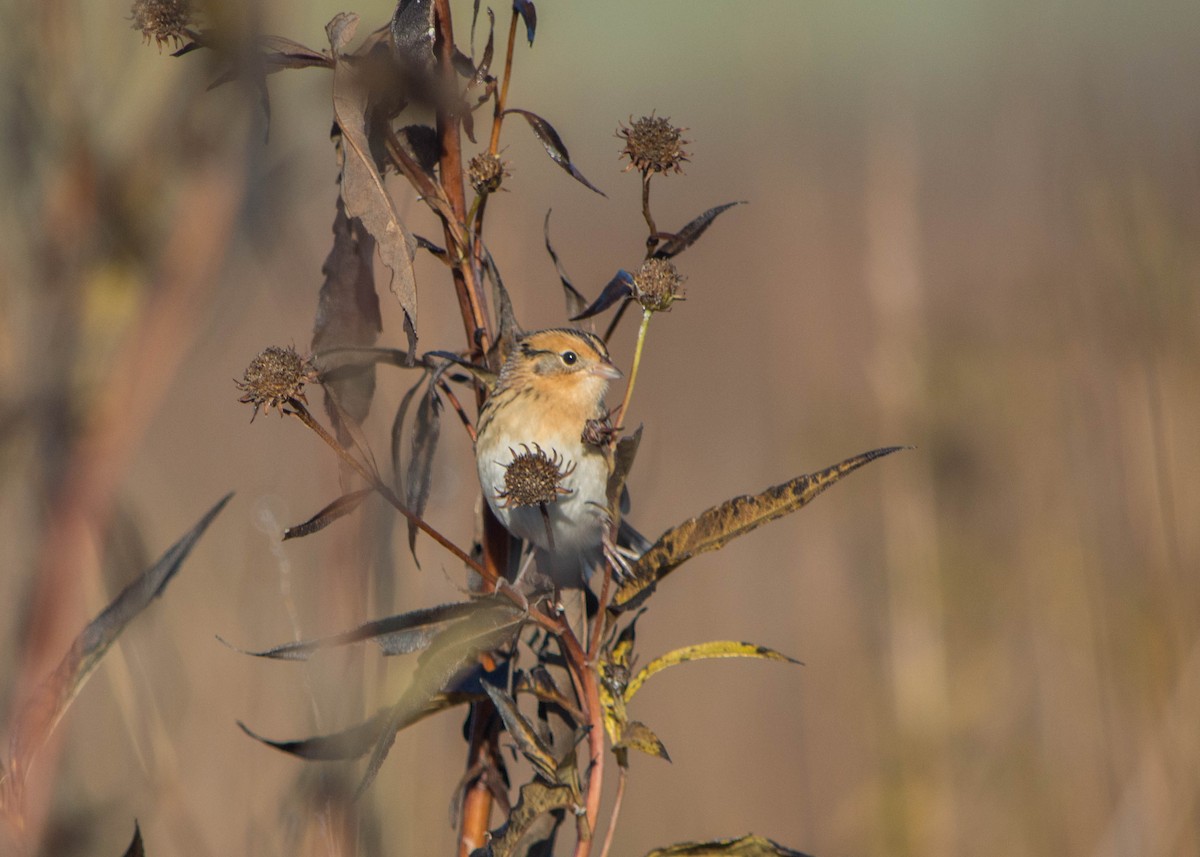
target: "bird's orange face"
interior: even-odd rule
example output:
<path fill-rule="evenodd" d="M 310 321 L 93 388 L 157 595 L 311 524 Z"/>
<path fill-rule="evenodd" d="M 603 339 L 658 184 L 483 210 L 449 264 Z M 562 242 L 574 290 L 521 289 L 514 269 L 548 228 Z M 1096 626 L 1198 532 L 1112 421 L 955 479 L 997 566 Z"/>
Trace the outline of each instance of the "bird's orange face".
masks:
<path fill-rule="evenodd" d="M 526 389 L 537 398 L 554 403 L 560 408 L 575 408 L 590 415 L 603 399 L 610 381 L 621 377 L 620 371 L 612 364 L 603 341 L 593 334 L 570 329 L 549 329 L 530 334 L 518 343 L 501 374 L 501 387 Z"/>

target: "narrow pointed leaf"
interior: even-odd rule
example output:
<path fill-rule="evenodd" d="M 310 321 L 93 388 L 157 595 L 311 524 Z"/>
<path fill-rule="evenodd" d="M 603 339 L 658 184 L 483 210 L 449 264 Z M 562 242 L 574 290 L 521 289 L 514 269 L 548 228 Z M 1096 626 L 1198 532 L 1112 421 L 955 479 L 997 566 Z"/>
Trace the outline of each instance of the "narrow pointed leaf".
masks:
<path fill-rule="evenodd" d="M 402 398 L 393 421 L 391 433 L 391 448 L 393 471 L 394 490 L 399 495 L 405 494 L 402 461 L 403 432 L 408 410 L 414 397 L 424 382 L 423 378 L 411 387 Z"/>
<path fill-rule="evenodd" d="M 536 9 L 532 0 L 514 0 L 513 4 L 513 8 L 521 17 L 526 26 L 529 45 L 532 46 L 535 36 L 537 22 Z"/>
<path fill-rule="evenodd" d="M 348 631 L 327 637 L 286 643 L 266 650 L 252 651 L 230 646 L 240 653 L 256 657 L 286 660 L 305 660 L 319 650 L 373 640 L 379 643 L 385 654 L 401 653 L 412 632 L 424 632 L 432 627 L 469 618 L 481 610 L 482 600 L 452 603 L 428 608 L 424 608 L 362 624 Z"/>
<path fill-rule="evenodd" d="M 283 540 L 306 536 L 318 532 L 337 520 L 355 511 L 374 490 L 369 488 L 353 492 L 340 497 L 325 507 L 308 520 L 298 525 L 284 529 Z"/>
<path fill-rule="evenodd" d="M 145 851 L 139 825 L 135 819 L 135 830 L 130 844 L 124 853 L 123 857 L 145 857 Z"/>
<path fill-rule="evenodd" d="M 381 260 L 391 273 L 390 287 L 400 304 L 405 316 L 404 324 L 409 336 L 409 351 L 415 351 L 416 342 L 417 294 L 413 264 L 416 242 L 398 214 L 373 155 L 367 129 L 368 89 L 355 72 L 353 64 L 340 55 L 357 25 L 357 15 L 347 18 L 343 12 L 326 27 L 336 61 L 334 72 L 333 103 L 335 120 L 341 133 L 343 156 L 341 188 L 347 215 L 358 219 L 375 240 Z M 414 4 L 432 0 L 414 0 Z"/>
<path fill-rule="evenodd" d="M 618 589 L 610 609 L 620 612 L 638 604 L 647 597 L 656 583 L 693 556 L 720 548 L 733 539 L 803 507 L 825 490 L 849 474 L 873 461 L 905 448 L 896 446 L 863 453 L 815 473 L 800 476 L 755 495 L 739 496 L 712 508 L 665 532 L 658 540 L 633 566 L 633 577 Z"/>
<path fill-rule="evenodd" d="M 574 321 L 584 320 L 602 312 L 617 302 L 632 295 L 633 276 L 627 271 L 622 268 L 606 285 L 594 302 L 582 312 L 570 319 Z"/>
<path fill-rule="evenodd" d="M 549 232 L 550 210 L 548 210 L 544 220 L 544 238 L 546 248 L 553 262 L 563 288 L 568 318 L 572 318 L 584 312 L 587 302 L 583 295 L 574 287 L 551 243 Z"/>
<path fill-rule="evenodd" d="M 509 734 L 513 739 L 521 753 L 529 760 L 536 773 L 551 784 L 559 782 L 557 761 L 549 747 L 542 741 L 533 727 L 519 710 L 514 700 L 501 689 L 490 685 L 485 685 L 485 689 L 501 717 Z"/>
<path fill-rule="evenodd" d="M 675 665 L 696 660 L 734 658 L 749 658 L 773 660 L 797 664 L 801 662 L 770 648 L 740 641 L 710 641 L 676 649 L 653 660 L 640 670 L 629 682 L 625 690 L 625 701 L 630 701 L 646 680 L 655 674 Z"/>
<path fill-rule="evenodd" d="M 423 517 L 426 509 L 432 486 L 432 467 L 440 434 L 442 402 L 437 392 L 435 375 L 431 380 L 418 408 L 412 442 L 411 456 L 406 483 L 406 505 L 415 515 Z M 411 519 L 408 523 L 408 542 L 411 554 L 416 561 L 415 549 L 418 527 Z"/>
<path fill-rule="evenodd" d="M 473 75 L 471 82 L 468 87 L 468 91 L 481 85 L 488 79 L 494 55 L 494 35 L 495 15 L 490 7 L 487 11 L 489 18 L 489 33 L 482 57 Z"/>
<path fill-rule="evenodd" d="M 424 708 L 437 694 L 442 692 L 482 654 L 508 642 L 518 633 L 526 614 L 501 596 L 490 596 L 472 603 L 478 608 L 471 616 L 450 625 L 439 633 L 421 656 L 411 682 L 400 699 L 390 712 L 388 721 L 375 744 L 367 768 L 356 792 L 358 797 L 371 785 L 388 754 L 398 732 L 412 718 L 412 712 Z"/>
<path fill-rule="evenodd" d="M 707 229 L 719 214 L 738 204 L 745 204 L 745 201 L 736 201 L 713 207 L 691 221 L 677 233 L 667 235 L 662 233 L 657 237 L 664 238 L 664 243 L 657 248 L 653 255 L 657 258 L 672 258 L 691 246 Z"/>
<path fill-rule="evenodd" d="M 498 331 L 496 339 L 488 353 L 488 364 L 498 372 L 512 347 L 521 336 L 522 330 L 517 322 L 511 299 L 490 251 L 484 246 L 485 271 L 493 285 L 498 325 Z"/>
<path fill-rule="evenodd" d="M 804 853 L 790 849 L 764 837 L 749 834 L 737 839 L 681 843 L 649 852 L 645 857 L 809 857 Z"/>
<path fill-rule="evenodd" d="M 531 111 L 515 108 L 509 108 L 504 111 L 504 115 L 515 113 L 522 115 L 527 121 L 553 161 L 561 167 L 582 184 L 602 196 L 607 196 L 587 180 L 572 163 L 566 146 L 554 128 L 544 119 Z"/>
<path fill-rule="evenodd" d="M 663 759 L 669 763 L 671 760 L 665 746 L 655 733 L 639 721 L 629 721 L 624 727 L 617 747 L 633 749 Z"/>
<path fill-rule="evenodd" d="M 614 452 L 613 469 L 608 478 L 607 491 L 608 504 L 610 511 L 614 512 L 620 511 L 620 503 L 625 487 L 625 483 L 630 472 L 642 437 L 642 427 L 640 426 L 633 434 L 622 438 L 618 441 Z"/>
<path fill-rule="evenodd" d="M 19 812 L 18 806 L 9 804 L 10 800 L 19 802 L 25 776 L 33 756 L 43 745 L 102 658 L 131 621 L 162 594 L 198 541 L 232 496 L 228 494 L 215 505 L 152 565 L 128 585 L 81 631 L 54 671 L 16 715 L 11 732 L 9 764 L 0 775 L 0 810 Z"/>

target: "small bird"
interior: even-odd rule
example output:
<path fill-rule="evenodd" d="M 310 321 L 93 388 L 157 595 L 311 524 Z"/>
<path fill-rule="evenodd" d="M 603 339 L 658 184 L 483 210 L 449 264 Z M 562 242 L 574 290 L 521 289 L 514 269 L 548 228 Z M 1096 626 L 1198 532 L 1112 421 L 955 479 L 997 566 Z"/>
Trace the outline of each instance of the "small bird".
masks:
<path fill-rule="evenodd" d="M 602 560 L 608 523 L 607 482 L 614 465 L 611 446 L 603 441 L 603 422 L 607 416 L 605 397 L 610 381 L 623 377 L 611 361 L 602 338 L 576 329 L 554 328 L 526 334 L 515 343 L 480 414 L 477 427 L 476 463 L 483 494 L 494 514 L 511 533 L 535 546 L 539 571 L 558 585 L 580 586 Z M 548 493 L 531 492 L 516 472 L 531 464 L 533 473 L 548 483 Z"/>

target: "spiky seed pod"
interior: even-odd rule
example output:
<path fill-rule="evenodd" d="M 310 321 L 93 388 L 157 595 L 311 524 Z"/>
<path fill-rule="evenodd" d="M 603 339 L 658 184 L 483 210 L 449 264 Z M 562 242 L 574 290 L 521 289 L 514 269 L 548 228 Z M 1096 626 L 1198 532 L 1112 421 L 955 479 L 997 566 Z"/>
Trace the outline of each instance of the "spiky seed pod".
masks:
<path fill-rule="evenodd" d="M 133 28 L 142 31 L 144 41 L 148 44 L 152 38 L 160 48 L 164 43 L 172 42 L 177 46 L 191 38 L 188 29 L 193 23 L 193 10 L 190 0 L 135 0 L 131 8 L 131 17 Z"/>
<path fill-rule="evenodd" d="M 244 394 L 238 401 L 254 405 L 254 417 L 261 407 L 268 414 L 273 406 L 281 410 L 290 399 L 307 402 L 304 392 L 305 384 L 316 380 L 319 374 L 310 357 L 303 357 L 292 347 L 269 346 L 254 358 L 245 370 L 242 380 L 234 382 Z"/>
<path fill-rule="evenodd" d="M 486 151 L 473 156 L 468 165 L 468 178 L 473 189 L 480 195 L 493 193 L 499 189 L 504 178 L 510 175 L 506 164 L 496 155 Z"/>
<path fill-rule="evenodd" d="M 523 444 L 523 452 L 516 454 L 505 470 L 505 488 L 497 494 L 502 507 L 521 507 L 542 506 L 557 501 L 560 495 L 570 494 L 572 490 L 562 487 L 562 481 L 574 471 L 574 463 L 563 469 L 563 458 L 556 452 L 547 453 L 535 443 L 532 448 Z"/>
<path fill-rule="evenodd" d="M 633 296 L 647 312 L 666 312 L 674 301 L 683 299 L 682 286 L 686 278 L 680 274 L 672 262 L 668 259 L 650 258 L 643 263 L 633 278 Z"/>
<path fill-rule="evenodd" d="M 684 129 L 672 125 L 669 119 L 652 115 L 633 120 L 628 128 L 622 124 L 616 134 L 627 142 L 620 155 L 631 160 L 625 171 L 636 168 L 644 174 L 652 172 L 665 173 L 671 170 L 682 172 L 681 163 L 690 160 L 682 147 L 689 142 L 681 137 Z"/>

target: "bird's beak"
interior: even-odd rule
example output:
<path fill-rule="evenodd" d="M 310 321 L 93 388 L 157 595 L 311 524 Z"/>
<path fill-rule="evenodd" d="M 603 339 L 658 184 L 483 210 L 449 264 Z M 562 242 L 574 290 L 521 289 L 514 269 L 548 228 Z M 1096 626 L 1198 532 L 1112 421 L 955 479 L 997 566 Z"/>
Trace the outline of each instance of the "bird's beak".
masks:
<path fill-rule="evenodd" d="M 591 374 L 607 380 L 616 380 L 623 377 L 622 373 L 610 362 L 606 360 L 599 363 L 591 370 Z"/>

